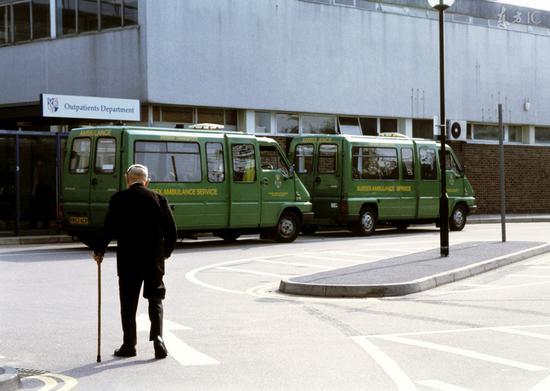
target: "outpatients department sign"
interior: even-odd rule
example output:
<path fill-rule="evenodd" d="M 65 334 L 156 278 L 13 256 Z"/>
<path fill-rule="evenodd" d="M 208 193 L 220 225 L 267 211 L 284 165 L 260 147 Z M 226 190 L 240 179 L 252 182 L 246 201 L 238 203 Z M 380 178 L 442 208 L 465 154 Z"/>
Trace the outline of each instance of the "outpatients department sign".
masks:
<path fill-rule="evenodd" d="M 44 117 L 76 118 L 112 120 L 133 121 L 140 121 L 140 104 L 139 100 L 78 96 L 50 94 L 41 94 L 41 99 L 42 113 Z"/>

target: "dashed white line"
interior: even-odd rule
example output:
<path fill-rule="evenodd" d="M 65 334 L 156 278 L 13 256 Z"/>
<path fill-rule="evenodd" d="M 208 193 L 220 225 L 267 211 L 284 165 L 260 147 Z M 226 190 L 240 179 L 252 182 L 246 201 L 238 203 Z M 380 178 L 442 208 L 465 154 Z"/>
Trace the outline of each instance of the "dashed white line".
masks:
<path fill-rule="evenodd" d="M 216 267 L 215 269 L 219 270 L 223 270 L 233 272 L 252 274 L 266 276 L 272 276 L 280 278 L 286 278 L 290 277 L 290 275 L 286 275 L 259 271 L 247 269 L 228 267 Z"/>
<path fill-rule="evenodd" d="M 550 280 L 546 281 L 522 284 L 512 285 L 499 285 L 497 286 L 487 285 L 483 288 L 478 288 L 463 290 L 444 291 L 432 292 L 427 292 L 427 295 L 432 296 L 439 296 L 458 293 L 466 293 L 484 291 L 488 291 L 506 289 L 522 288 L 527 287 L 539 285 L 550 284 Z"/>
<path fill-rule="evenodd" d="M 548 391 L 550 388 L 550 376 L 548 376 L 545 378 L 537 384 L 532 388 L 531 387 L 530 391 Z"/>
<path fill-rule="evenodd" d="M 550 340 L 550 335 L 546 334 L 534 333 L 521 330 L 503 327 L 499 327 L 494 329 L 496 331 L 512 334 L 531 337 L 540 339 L 549 340 Z"/>
<path fill-rule="evenodd" d="M 328 269 L 332 269 L 335 267 L 333 266 L 322 265 L 305 263 L 290 262 L 278 261 L 269 260 L 263 259 L 265 260 L 258 260 L 253 262 L 256 262 L 274 264 L 286 265 L 291 266 L 302 266 L 316 268 Z"/>
<path fill-rule="evenodd" d="M 358 336 L 351 338 L 369 354 L 391 379 L 397 387 L 399 391 L 413 391 L 418 389 L 411 380 L 395 361 L 394 361 L 365 337 Z"/>
<path fill-rule="evenodd" d="M 535 365 L 524 363 L 517 361 L 490 355 L 469 350 L 428 342 L 401 337 L 377 336 L 376 338 L 387 340 L 392 342 L 424 348 L 458 355 L 484 361 L 508 366 L 531 371 L 537 371 L 546 370 L 547 368 Z"/>

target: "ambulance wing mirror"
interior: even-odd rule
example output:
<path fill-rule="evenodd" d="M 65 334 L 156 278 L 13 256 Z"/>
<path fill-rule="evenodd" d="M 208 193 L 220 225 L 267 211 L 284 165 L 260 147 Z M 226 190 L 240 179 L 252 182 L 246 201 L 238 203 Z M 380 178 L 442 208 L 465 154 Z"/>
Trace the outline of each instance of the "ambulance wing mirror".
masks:
<path fill-rule="evenodd" d="M 289 177 L 293 177 L 295 173 L 295 169 L 294 164 L 290 164 L 292 165 L 289 168 Z"/>

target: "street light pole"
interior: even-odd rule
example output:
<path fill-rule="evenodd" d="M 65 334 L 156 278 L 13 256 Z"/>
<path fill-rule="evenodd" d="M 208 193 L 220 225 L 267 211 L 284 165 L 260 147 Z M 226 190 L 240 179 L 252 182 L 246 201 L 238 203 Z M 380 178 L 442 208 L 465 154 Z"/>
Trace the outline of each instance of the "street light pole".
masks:
<path fill-rule="evenodd" d="M 440 173 L 441 177 L 440 210 L 440 255 L 446 258 L 449 254 L 449 224 L 448 217 L 449 213 L 446 183 L 446 134 L 445 97 L 444 48 L 444 11 L 451 6 L 455 0 L 428 0 L 429 4 L 439 12 L 439 59 L 440 81 L 440 140 L 441 144 L 440 151 Z"/>

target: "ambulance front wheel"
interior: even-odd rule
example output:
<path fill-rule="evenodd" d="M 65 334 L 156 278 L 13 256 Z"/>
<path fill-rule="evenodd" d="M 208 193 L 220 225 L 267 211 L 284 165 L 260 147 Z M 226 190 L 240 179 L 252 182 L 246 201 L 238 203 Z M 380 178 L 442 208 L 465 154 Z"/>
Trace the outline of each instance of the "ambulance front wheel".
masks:
<path fill-rule="evenodd" d="M 282 214 L 274 231 L 274 240 L 278 242 L 283 243 L 293 242 L 297 237 L 299 233 L 300 229 L 300 220 L 298 216 L 294 212 L 290 211 L 286 211 L 282 213 Z"/>
<path fill-rule="evenodd" d="M 454 208 L 453 212 L 449 221 L 449 227 L 451 231 L 461 231 L 464 227 L 466 223 L 467 219 L 467 215 L 466 210 L 464 206 L 459 204 Z"/>

